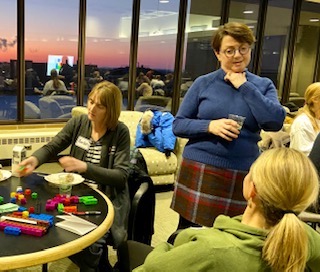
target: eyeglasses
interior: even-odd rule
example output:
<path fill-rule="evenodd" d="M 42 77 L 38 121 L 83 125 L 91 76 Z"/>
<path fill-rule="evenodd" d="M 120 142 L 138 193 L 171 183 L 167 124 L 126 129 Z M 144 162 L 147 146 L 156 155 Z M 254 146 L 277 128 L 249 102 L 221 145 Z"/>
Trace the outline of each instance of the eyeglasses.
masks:
<path fill-rule="evenodd" d="M 249 52 L 250 48 L 251 47 L 246 46 L 242 46 L 237 49 L 233 48 L 228 48 L 222 52 L 224 53 L 226 57 L 230 58 L 234 56 L 237 50 L 241 55 L 245 55 Z"/>

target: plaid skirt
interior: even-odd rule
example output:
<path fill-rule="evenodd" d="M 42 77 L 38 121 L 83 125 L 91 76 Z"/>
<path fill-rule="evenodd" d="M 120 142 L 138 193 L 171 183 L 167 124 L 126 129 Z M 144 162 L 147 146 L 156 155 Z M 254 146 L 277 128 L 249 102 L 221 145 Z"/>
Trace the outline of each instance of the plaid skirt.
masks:
<path fill-rule="evenodd" d="M 211 227 L 216 217 L 221 214 L 232 216 L 238 215 L 243 213 L 247 203 L 243 196 L 242 190 L 244 177 L 249 172 L 218 168 L 184 158 L 181 164 L 180 172 L 175 187 L 171 207 L 183 217 L 192 222 L 204 226 Z"/>

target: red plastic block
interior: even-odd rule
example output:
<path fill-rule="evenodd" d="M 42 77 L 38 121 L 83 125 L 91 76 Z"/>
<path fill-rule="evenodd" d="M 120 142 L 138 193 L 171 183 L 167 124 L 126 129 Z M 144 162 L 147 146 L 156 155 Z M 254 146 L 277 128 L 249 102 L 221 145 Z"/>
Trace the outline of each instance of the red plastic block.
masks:
<path fill-rule="evenodd" d="M 25 190 L 24 194 L 27 195 L 31 195 L 31 189 L 25 189 Z"/>

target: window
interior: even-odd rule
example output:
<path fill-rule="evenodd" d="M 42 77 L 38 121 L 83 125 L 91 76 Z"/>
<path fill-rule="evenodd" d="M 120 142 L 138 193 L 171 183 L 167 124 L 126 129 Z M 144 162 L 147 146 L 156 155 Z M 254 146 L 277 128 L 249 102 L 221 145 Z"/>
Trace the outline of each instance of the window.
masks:
<path fill-rule="evenodd" d="M 312 83 L 319 80 L 319 71 L 317 71 L 317 57 L 319 54 L 320 23 L 320 6 L 319 4 L 303 1 L 300 17 L 300 20 L 298 30 L 298 36 L 295 45 L 293 68 L 293 72 L 292 74 L 289 101 L 297 101 L 298 97 L 302 98 L 307 87 Z"/>
<path fill-rule="evenodd" d="M 292 22 L 292 13 L 293 1 L 285 1 L 278 0 L 274 1 L 271 1 L 268 7 L 267 14 L 265 29 L 265 33 L 263 43 L 263 48 L 261 66 L 261 75 L 270 78 L 273 82 L 278 90 L 278 97 L 280 98 L 282 94 L 283 88 L 283 82 L 286 66 L 287 54 L 287 50 L 290 26 Z"/>
<path fill-rule="evenodd" d="M 130 47 L 132 12 L 132 2 L 123 0 L 112 1 L 90 0 L 87 4 L 86 35 L 85 68 L 85 79 L 86 83 L 85 90 L 84 103 L 86 104 L 88 94 L 96 83 L 103 80 L 107 80 L 112 82 L 118 86 L 122 92 L 123 96 L 123 109 L 127 108 L 128 86 L 129 60 Z"/>
<path fill-rule="evenodd" d="M 27 0 L 25 4 L 25 104 L 25 119 L 39 119 L 66 118 L 71 116 L 71 108 L 76 105 L 75 88 L 77 75 L 78 37 L 78 26 L 79 0 L 49 0 L 45 1 L 39 0 Z"/>
<path fill-rule="evenodd" d="M 1 9 L 0 24 L 6 27 L 2 27 L 1 31 L 0 48 L 0 97 L 1 101 L 0 106 L 0 120 L 16 119 L 16 110 L 14 110 L 17 106 L 17 76 L 16 78 L 17 71 L 16 67 L 17 51 L 17 7 L 16 5 L 17 1 L 7 0 L 1 0 Z"/>
<path fill-rule="evenodd" d="M 174 68 L 178 19 L 179 1 L 142 0 L 141 4 L 139 28 L 138 55 L 137 60 L 136 96 L 137 100 L 135 110 L 143 111 L 149 108 L 171 110 L 171 98 L 173 90 L 173 72 Z"/>
<path fill-rule="evenodd" d="M 189 12 L 186 23 L 185 40 L 185 49 L 182 79 L 180 87 L 180 97 L 182 99 L 194 80 L 201 75 L 206 74 L 215 70 L 218 64 L 218 63 L 211 46 L 211 38 L 214 30 L 220 25 L 221 1 L 207 1 L 204 3 L 194 0 L 189 2 Z"/>

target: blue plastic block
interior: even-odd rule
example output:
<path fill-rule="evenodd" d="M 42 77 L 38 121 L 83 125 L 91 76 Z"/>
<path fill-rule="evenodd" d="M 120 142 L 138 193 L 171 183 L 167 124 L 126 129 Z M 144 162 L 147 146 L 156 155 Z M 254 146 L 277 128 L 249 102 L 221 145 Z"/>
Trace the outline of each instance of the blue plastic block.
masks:
<path fill-rule="evenodd" d="M 29 214 L 29 218 L 31 218 L 39 220 L 49 221 L 50 225 L 50 228 L 54 223 L 54 216 L 47 214 L 35 214 L 31 213 L 33 214 Z"/>
<path fill-rule="evenodd" d="M 7 226 L 4 228 L 4 232 L 5 234 L 17 236 L 21 234 L 21 229 L 17 227 L 13 227 Z"/>
<path fill-rule="evenodd" d="M 19 212 L 22 212 L 27 210 L 27 208 L 25 207 L 20 206 L 18 209 Z"/>

